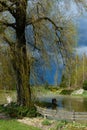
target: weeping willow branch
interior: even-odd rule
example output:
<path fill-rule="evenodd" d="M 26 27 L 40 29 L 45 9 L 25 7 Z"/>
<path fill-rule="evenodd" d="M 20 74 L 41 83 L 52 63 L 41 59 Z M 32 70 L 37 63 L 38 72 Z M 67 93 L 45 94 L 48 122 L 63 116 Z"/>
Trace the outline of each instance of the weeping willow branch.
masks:
<path fill-rule="evenodd" d="M 64 65 L 65 63 L 64 58 L 65 60 L 65 54 L 67 58 L 67 50 L 64 45 L 63 41 L 58 34 L 57 31 L 59 31 L 61 35 L 61 31 L 62 31 L 66 28 L 59 26 L 61 27 L 57 26 L 57 25 L 53 20 L 48 17 L 42 17 L 40 18 L 36 19 L 38 20 L 33 20 L 29 22 L 26 23 L 29 24 L 33 26 L 33 28 L 35 35 L 34 37 L 35 41 L 35 46 L 36 44 L 36 40 L 37 42 L 35 28 L 35 24 L 38 23 L 42 22 L 44 20 L 50 23 L 54 26 L 56 36 L 58 40 L 56 41 L 58 48 L 59 51 L 62 57 Z"/>
<path fill-rule="evenodd" d="M 40 22 L 44 20 L 48 21 L 49 22 L 54 25 L 54 26 L 56 30 L 60 29 L 63 30 L 63 27 L 58 27 L 54 21 L 48 17 L 43 17 L 39 18 L 35 20 L 31 20 L 26 22 L 26 25 L 32 25 Z"/>
<path fill-rule="evenodd" d="M 0 25 L 2 26 L 3 25 L 7 27 L 11 27 L 15 29 L 16 29 L 16 23 L 9 23 L 6 21 L 0 20 Z"/>

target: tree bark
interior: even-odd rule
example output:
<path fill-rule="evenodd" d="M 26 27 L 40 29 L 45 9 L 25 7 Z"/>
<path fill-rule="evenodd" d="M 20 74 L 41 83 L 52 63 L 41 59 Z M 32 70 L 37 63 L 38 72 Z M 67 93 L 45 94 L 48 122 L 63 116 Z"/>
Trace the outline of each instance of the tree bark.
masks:
<path fill-rule="evenodd" d="M 21 0 L 17 2 L 16 5 L 16 28 L 17 42 L 15 46 L 14 61 L 17 61 L 13 64 L 15 64 L 15 68 L 17 79 L 17 100 L 20 105 L 22 105 L 29 106 L 30 108 L 31 100 L 31 93 L 29 81 L 30 73 L 30 69 L 29 62 L 27 56 L 26 45 L 25 32 L 26 18 L 26 14 L 27 0 Z"/>

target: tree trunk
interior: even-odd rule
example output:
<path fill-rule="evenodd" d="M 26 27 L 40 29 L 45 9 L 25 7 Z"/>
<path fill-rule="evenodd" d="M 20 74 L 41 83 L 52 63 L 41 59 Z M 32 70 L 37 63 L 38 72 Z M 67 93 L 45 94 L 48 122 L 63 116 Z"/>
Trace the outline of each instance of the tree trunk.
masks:
<path fill-rule="evenodd" d="M 27 71 L 28 70 L 24 67 L 26 66 L 24 66 L 20 64 L 21 65 L 16 66 L 18 67 L 18 66 L 21 68 L 18 68 L 18 72 L 16 69 L 17 81 L 17 101 L 19 105 L 27 106 L 30 107 L 31 103 L 31 94 L 29 80 L 29 73 L 25 71 Z M 22 56 L 21 58 L 23 58 Z"/>
<path fill-rule="evenodd" d="M 30 69 L 29 62 L 27 56 L 26 45 L 25 32 L 26 18 L 26 14 L 27 0 L 21 0 L 17 2 L 16 5 L 16 28 L 17 42 L 15 46 L 15 51 L 14 56 L 15 60 L 13 60 L 17 62 L 15 64 L 15 68 L 17 79 L 17 100 L 20 105 L 30 106 L 31 102 L 31 94 L 29 81 L 30 73 Z"/>

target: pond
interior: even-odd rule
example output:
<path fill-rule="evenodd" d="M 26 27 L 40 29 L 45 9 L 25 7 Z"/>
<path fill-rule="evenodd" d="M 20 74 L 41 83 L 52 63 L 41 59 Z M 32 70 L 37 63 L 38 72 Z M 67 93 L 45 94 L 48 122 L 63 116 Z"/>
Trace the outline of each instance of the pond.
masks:
<path fill-rule="evenodd" d="M 56 98 L 57 102 L 57 107 L 60 109 L 65 109 L 71 111 L 83 112 L 87 112 L 87 98 L 80 97 L 68 96 L 63 96 L 59 95 L 61 96 L 51 96 L 53 97 L 49 96 L 45 97 L 46 96 L 40 97 L 39 96 L 39 100 L 42 102 L 45 102 L 46 103 L 46 107 L 51 108 L 51 106 L 52 98 Z"/>
<path fill-rule="evenodd" d="M 42 96 L 38 97 L 39 101 L 44 102 L 46 105 L 45 106 L 51 109 L 52 107 L 51 108 L 51 103 L 53 98 L 56 98 L 57 102 L 57 107 L 61 109 L 65 109 L 71 111 L 83 112 L 87 112 L 87 98 L 80 97 L 76 96 L 78 97 L 70 96 L 64 96 L 60 95 L 56 96 L 52 95 L 45 95 L 47 96 Z M 16 101 L 16 96 L 15 91 L 10 91 L 6 92 L 0 91 L 0 104 L 7 103 L 7 101 L 6 97 L 8 96 L 12 97 L 13 101 Z"/>

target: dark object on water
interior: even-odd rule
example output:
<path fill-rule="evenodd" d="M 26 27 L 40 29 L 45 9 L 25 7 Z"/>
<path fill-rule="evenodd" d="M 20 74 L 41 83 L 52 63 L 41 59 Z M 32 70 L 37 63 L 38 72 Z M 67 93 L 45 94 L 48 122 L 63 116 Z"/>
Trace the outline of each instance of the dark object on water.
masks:
<path fill-rule="evenodd" d="M 56 109 L 57 107 L 57 102 L 56 98 L 53 98 L 52 101 L 52 109 Z"/>

